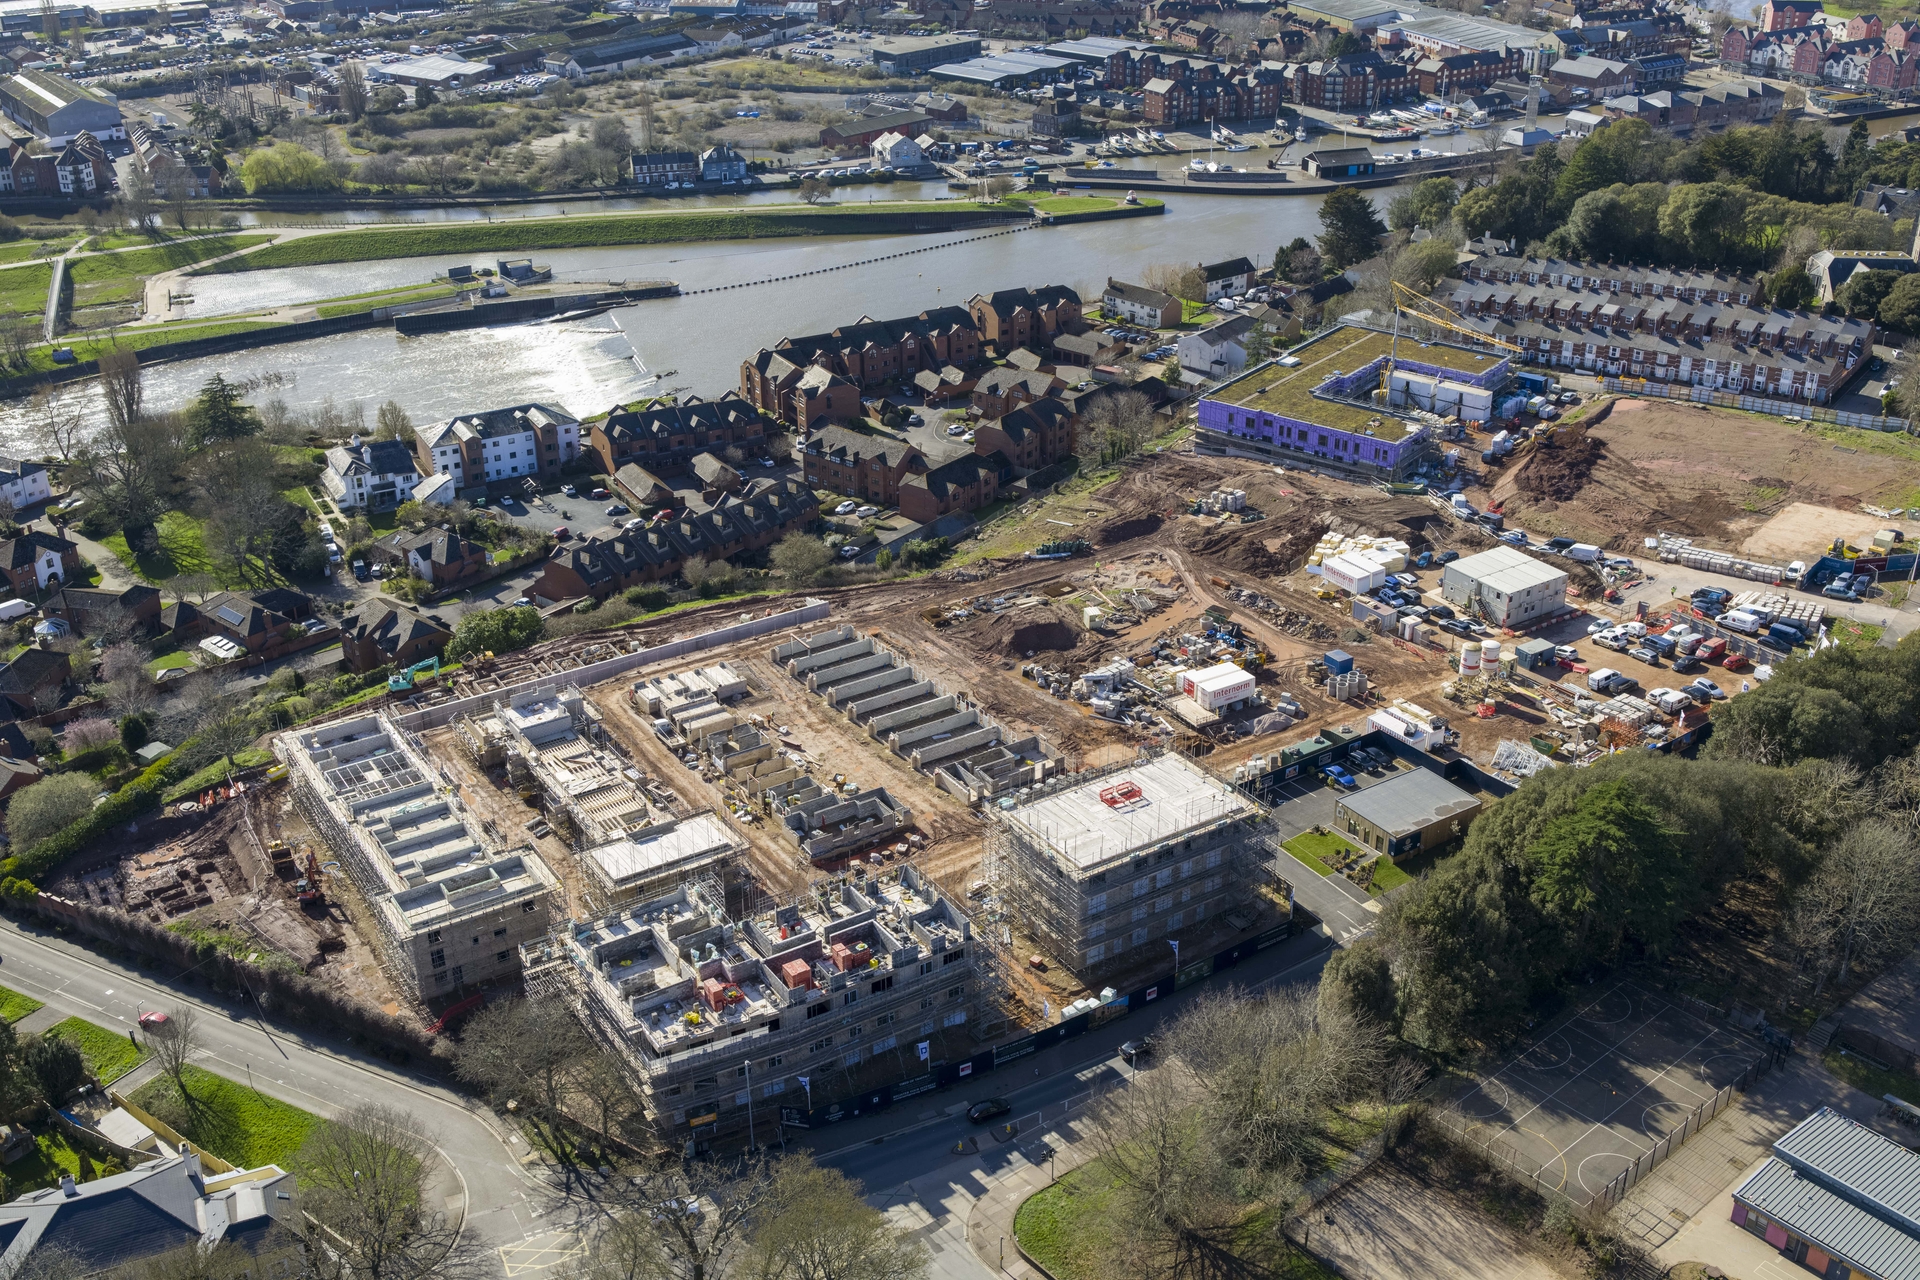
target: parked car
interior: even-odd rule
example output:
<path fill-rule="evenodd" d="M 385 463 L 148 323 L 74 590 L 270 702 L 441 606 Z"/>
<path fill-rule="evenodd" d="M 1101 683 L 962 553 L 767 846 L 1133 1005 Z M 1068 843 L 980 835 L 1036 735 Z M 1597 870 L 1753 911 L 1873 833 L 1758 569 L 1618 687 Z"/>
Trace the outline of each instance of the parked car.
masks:
<path fill-rule="evenodd" d="M 566 497 L 571 499 L 578 497 L 577 487 L 571 484 L 562 485 L 561 493 Z"/>
<path fill-rule="evenodd" d="M 1357 789 L 1359 784 L 1345 768 L 1337 764 L 1328 766 L 1321 770 L 1321 775 L 1329 784 L 1347 790 Z"/>
<path fill-rule="evenodd" d="M 608 506 L 605 510 L 604 514 L 610 517 L 616 517 L 630 514 L 630 508 L 624 504 L 619 503 L 615 503 Z"/>
<path fill-rule="evenodd" d="M 1435 559 L 1436 563 L 1444 565 L 1455 561 L 1460 558 L 1459 552 L 1452 550 L 1443 550 Z"/>
<path fill-rule="evenodd" d="M 972 1104 L 967 1111 L 967 1116 L 970 1122 L 978 1124 L 1012 1113 L 1012 1105 L 1008 1100 L 1001 1098 L 994 1098 Z"/>
<path fill-rule="evenodd" d="M 1627 650 L 1627 656 L 1657 668 L 1660 664 L 1660 656 L 1654 649 L 1643 646 L 1636 646 Z"/>
<path fill-rule="evenodd" d="M 1154 1035 L 1149 1034 L 1124 1042 L 1120 1047 L 1119 1052 L 1124 1059 L 1137 1065 L 1141 1059 L 1151 1055 L 1157 1047 L 1157 1041 Z"/>
<path fill-rule="evenodd" d="M 589 496 L 592 500 L 599 501 L 609 498 L 611 495 L 608 490 L 602 487 L 596 487 L 590 492 Z"/>
<path fill-rule="evenodd" d="M 879 508 L 869 505 L 860 507 L 855 513 L 856 517 L 863 520 L 871 518 L 879 514 Z"/>
<path fill-rule="evenodd" d="M 1677 674 L 1686 674 L 1697 671 L 1704 670 L 1704 662 L 1695 654 L 1682 654 L 1674 659 L 1671 665 L 1672 671 Z"/>
<path fill-rule="evenodd" d="M 837 516 L 843 516 L 853 513 L 857 508 L 859 504 L 851 500 L 844 501 L 835 507 L 833 513 Z"/>
<path fill-rule="evenodd" d="M 360 581 L 368 581 L 370 576 L 368 568 L 363 559 L 356 558 L 351 565 L 351 569 L 356 579 Z"/>
<path fill-rule="evenodd" d="M 552 530 L 552 536 L 558 541 L 565 541 L 571 538 L 570 530 L 567 526 L 561 525 Z"/>
<path fill-rule="evenodd" d="M 1697 689 L 1703 692 L 1712 700 L 1716 701 L 1725 700 L 1728 695 L 1716 683 L 1705 677 L 1700 677 L 1691 682 L 1688 688 Z"/>

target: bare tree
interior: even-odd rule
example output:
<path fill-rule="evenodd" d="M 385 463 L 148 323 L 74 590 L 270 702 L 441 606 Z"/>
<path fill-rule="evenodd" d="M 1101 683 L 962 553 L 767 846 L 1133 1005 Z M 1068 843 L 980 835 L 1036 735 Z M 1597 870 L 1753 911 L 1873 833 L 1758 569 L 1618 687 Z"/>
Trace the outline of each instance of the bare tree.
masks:
<path fill-rule="evenodd" d="M 575 1072 L 579 1062 L 594 1052 L 593 1044 L 569 1009 L 559 1002 L 512 999 L 497 1002 L 473 1016 L 466 1024 L 455 1059 L 455 1072 L 464 1080 L 485 1087 L 495 1098 L 519 1100 L 533 1115 L 536 1137 L 556 1153 L 566 1149 L 557 1127 L 575 1091 Z"/>
<path fill-rule="evenodd" d="M 1204 302 L 1206 285 L 1204 273 L 1198 265 L 1158 263 L 1148 266 L 1142 281 L 1149 287 L 1195 303 Z"/>
<path fill-rule="evenodd" d="M 1083 462 L 1098 465 L 1110 464 L 1139 452 L 1155 433 L 1156 419 L 1151 402 L 1145 394 L 1138 391 L 1122 390 L 1100 396 L 1088 406 L 1081 423 L 1079 453 Z"/>
<path fill-rule="evenodd" d="M 108 692 L 109 703 L 117 716 L 135 714 L 152 705 L 157 696 L 154 684 L 147 672 L 145 650 L 129 640 L 107 646 L 102 653 L 101 673 Z"/>
<path fill-rule="evenodd" d="M 194 733 L 204 745 L 214 750 L 231 766 L 235 754 L 249 745 L 260 732 L 243 701 L 223 696 L 206 708 L 196 723 Z"/>
<path fill-rule="evenodd" d="M 139 421 L 144 415 L 144 391 L 142 373 L 137 353 L 127 348 L 113 347 L 98 357 L 99 379 L 108 414 L 114 427 L 121 429 Z"/>
<path fill-rule="evenodd" d="M 860 1185 L 834 1169 L 820 1168 L 805 1154 L 783 1158 L 774 1168 L 766 1197 L 761 1205 L 741 1270 L 749 1280 L 838 1280 L 842 1277 L 860 1277 L 864 1280 L 925 1280 L 931 1257 L 925 1245 L 906 1230 L 896 1227 L 860 1196 Z"/>
<path fill-rule="evenodd" d="M 1829 978 L 1846 984 L 1857 961 L 1877 959 L 1911 938 L 1920 919 L 1920 856 L 1910 831 L 1878 818 L 1844 832 L 1794 898 L 1788 922 L 1788 937 L 1813 969 L 1816 998 Z"/>
<path fill-rule="evenodd" d="M 348 116 L 350 122 L 357 122 L 365 115 L 368 104 L 368 93 L 364 76 L 359 63 L 344 62 L 339 71 L 339 92 L 341 108 Z"/>
<path fill-rule="evenodd" d="M 151 175 L 144 164 L 136 163 L 130 167 L 118 201 L 124 217 L 138 231 L 149 234 L 154 228 L 154 221 L 159 204 L 159 198 Z"/>
<path fill-rule="evenodd" d="M 301 1216 L 309 1274 L 320 1280 L 426 1280 L 458 1274 L 478 1260 L 460 1247 L 460 1225 L 429 1197 L 429 1185 L 440 1164 L 434 1143 L 415 1118 L 397 1109 L 369 1103 L 317 1127 L 303 1144 L 296 1160 L 301 1171 Z"/>
<path fill-rule="evenodd" d="M 197 1014 L 192 1006 L 182 1005 L 167 1013 L 165 1021 L 147 1027 L 147 1041 L 154 1054 L 158 1067 L 172 1082 L 182 1104 L 191 1110 L 195 1104 L 185 1082 L 184 1073 L 193 1058 L 202 1048 L 197 1025 Z"/>
<path fill-rule="evenodd" d="M 772 1188 L 772 1168 L 764 1158 L 748 1158 L 733 1162 L 707 1161 L 667 1167 L 632 1177 L 627 1190 L 631 1213 L 650 1219 L 661 1251 L 670 1262 L 672 1275 L 690 1280 L 717 1280 L 731 1271 L 745 1244 L 748 1231 L 757 1218 Z"/>
<path fill-rule="evenodd" d="M 63 461 L 71 461 L 85 419 L 78 403 L 60 384 L 44 384 L 35 390 L 29 401 L 28 410 L 37 440 L 51 453 L 57 453 Z"/>

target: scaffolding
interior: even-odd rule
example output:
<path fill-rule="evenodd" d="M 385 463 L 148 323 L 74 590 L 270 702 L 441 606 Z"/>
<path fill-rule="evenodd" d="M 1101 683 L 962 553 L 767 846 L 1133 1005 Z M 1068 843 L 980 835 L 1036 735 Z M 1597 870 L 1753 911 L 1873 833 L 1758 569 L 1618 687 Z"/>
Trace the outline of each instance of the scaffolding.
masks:
<path fill-rule="evenodd" d="M 1248 862 L 1261 859 L 1267 810 L 1241 789 L 1209 775 L 1182 755 L 1145 747 L 1135 759 L 1072 775 L 1029 790 L 1011 807 L 998 811 L 986 838 L 982 868 L 1000 909 L 1010 918 L 1001 938 L 1009 943 L 1012 923 L 1084 980 L 1131 963 L 1135 951 L 1227 911 L 1249 883 Z"/>

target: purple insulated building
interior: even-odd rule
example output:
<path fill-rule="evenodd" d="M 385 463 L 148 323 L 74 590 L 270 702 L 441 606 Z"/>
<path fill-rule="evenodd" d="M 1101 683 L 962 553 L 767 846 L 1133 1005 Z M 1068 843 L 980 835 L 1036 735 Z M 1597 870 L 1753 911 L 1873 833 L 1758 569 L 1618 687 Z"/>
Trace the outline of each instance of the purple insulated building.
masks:
<path fill-rule="evenodd" d="M 1391 334 L 1353 326 L 1341 326 L 1214 389 L 1199 400 L 1196 448 L 1203 453 L 1252 457 L 1343 472 L 1372 479 L 1399 479 L 1411 473 L 1435 448 L 1432 427 L 1412 416 L 1417 412 L 1481 422 L 1490 418 L 1494 396 L 1511 377 L 1507 358 L 1464 347 L 1400 338 L 1388 395 L 1380 397 L 1383 366 L 1395 349 Z"/>

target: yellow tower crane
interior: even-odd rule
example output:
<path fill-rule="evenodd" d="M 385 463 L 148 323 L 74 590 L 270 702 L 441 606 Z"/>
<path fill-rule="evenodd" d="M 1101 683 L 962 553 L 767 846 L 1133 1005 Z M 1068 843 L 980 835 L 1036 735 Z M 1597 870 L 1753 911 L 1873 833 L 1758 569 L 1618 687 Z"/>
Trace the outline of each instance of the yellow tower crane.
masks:
<path fill-rule="evenodd" d="M 1436 327 L 1468 337 L 1476 343 L 1490 346 L 1517 354 L 1524 354 L 1524 348 L 1510 342 L 1490 336 L 1468 324 L 1464 318 L 1450 308 L 1398 281 L 1391 284 L 1394 307 L 1394 325 L 1389 357 L 1382 366 L 1380 389 L 1390 401 L 1391 377 L 1397 363 L 1397 346 L 1402 312 Z"/>

